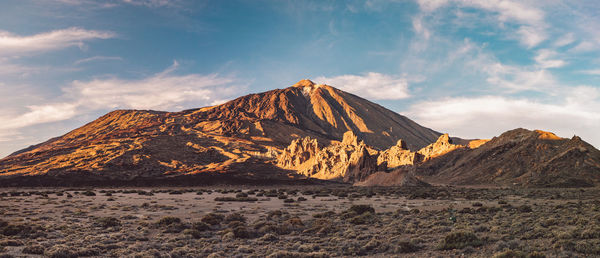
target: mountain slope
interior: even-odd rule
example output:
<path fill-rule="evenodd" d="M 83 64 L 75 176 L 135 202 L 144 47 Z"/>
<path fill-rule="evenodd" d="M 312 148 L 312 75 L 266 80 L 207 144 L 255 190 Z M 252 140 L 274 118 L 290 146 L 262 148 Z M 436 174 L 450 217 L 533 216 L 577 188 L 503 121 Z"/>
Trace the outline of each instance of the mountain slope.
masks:
<path fill-rule="evenodd" d="M 557 187 L 592 186 L 600 183 L 600 151 L 576 136 L 570 139 L 561 138 L 551 133 L 537 130 L 516 129 L 504 133 L 475 149 L 464 148 L 456 150 L 427 162 L 417 168 L 418 174 L 428 182 L 435 183 L 469 185 L 477 184 L 498 185 L 520 185 L 524 186 Z"/>
<path fill-rule="evenodd" d="M 361 137 L 367 144 L 381 148 L 392 146 L 398 138 L 405 140 L 409 148 L 420 148 L 435 141 L 440 134 L 378 105 L 356 96 L 326 85 L 316 85 L 308 80 L 303 80 L 291 87 L 244 96 L 217 106 L 177 112 L 167 112 L 132 110 L 120 110 L 111 112 L 88 124 L 64 135 L 15 153 L 10 156 L 0 160 L 0 179 L 19 177 L 24 175 L 33 176 L 67 177 L 73 179 L 97 178 L 103 180 L 137 180 L 195 174 L 228 175 L 259 180 L 263 178 L 297 178 L 296 172 L 277 168 L 273 161 L 274 157 L 295 138 L 308 136 L 325 143 L 341 139 L 344 132 L 350 130 Z"/>
<path fill-rule="evenodd" d="M 330 140 L 340 140 L 345 132 L 352 131 L 363 139 L 369 145 L 382 149 L 392 146 L 396 140 L 402 138 L 408 143 L 408 147 L 412 149 L 418 149 L 435 141 L 442 134 L 421 126 L 409 119 L 385 108 L 369 101 L 327 85 L 317 85 L 309 80 L 302 80 L 291 87 L 242 97 L 221 105 L 197 110 L 185 115 L 195 120 L 205 121 L 219 121 L 223 125 L 217 128 L 227 135 L 239 135 L 240 128 L 252 135 L 259 136 L 263 133 L 278 143 L 285 145 L 289 144 L 291 140 L 287 135 L 282 137 L 271 130 L 272 123 L 285 124 Z M 211 130 L 213 124 L 207 122 L 203 127 L 204 131 Z M 268 123 L 258 125 L 249 125 L 250 121 L 264 121 Z"/>

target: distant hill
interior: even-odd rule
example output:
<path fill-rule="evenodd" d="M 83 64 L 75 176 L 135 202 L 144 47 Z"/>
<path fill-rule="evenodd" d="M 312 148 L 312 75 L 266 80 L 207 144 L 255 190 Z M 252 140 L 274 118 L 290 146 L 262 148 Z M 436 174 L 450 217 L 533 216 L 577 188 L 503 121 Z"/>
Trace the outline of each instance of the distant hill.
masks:
<path fill-rule="evenodd" d="M 597 185 L 600 181 L 600 151 L 576 136 L 570 139 L 560 138 L 552 133 L 536 130 L 516 129 L 504 133 L 475 149 L 459 149 L 429 161 L 419 166 L 417 172 L 425 181 L 443 184 L 472 185 L 515 185 L 533 187 L 568 187 L 591 186 Z"/>

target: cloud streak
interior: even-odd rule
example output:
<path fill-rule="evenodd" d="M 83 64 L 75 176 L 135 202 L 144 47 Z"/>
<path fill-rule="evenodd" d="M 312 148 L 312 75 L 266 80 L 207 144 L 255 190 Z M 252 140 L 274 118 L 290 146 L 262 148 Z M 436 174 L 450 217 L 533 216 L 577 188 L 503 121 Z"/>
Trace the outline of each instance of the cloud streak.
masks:
<path fill-rule="evenodd" d="M 91 62 L 98 61 L 122 61 L 123 59 L 123 58 L 116 56 L 94 56 L 92 57 L 86 58 L 75 61 L 74 64 L 77 65 Z"/>
<path fill-rule="evenodd" d="M 72 27 L 70 28 L 51 31 L 28 36 L 21 36 L 5 31 L 0 31 L 0 56 L 17 56 L 61 49 L 73 46 L 83 47 L 83 42 L 97 39 L 105 39 L 114 38 L 117 34 L 107 31 L 88 30 L 76 27 Z"/>

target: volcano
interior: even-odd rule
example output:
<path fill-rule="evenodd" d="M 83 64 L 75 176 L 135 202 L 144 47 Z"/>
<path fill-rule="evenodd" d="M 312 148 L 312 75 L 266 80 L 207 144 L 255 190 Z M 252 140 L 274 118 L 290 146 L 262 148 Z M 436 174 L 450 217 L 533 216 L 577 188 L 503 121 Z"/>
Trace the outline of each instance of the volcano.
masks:
<path fill-rule="evenodd" d="M 0 161 L 0 181 L 3 185 L 38 184 L 78 184 L 88 182 L 102 182 L 108 184 L 116 182 L 138 182 L 156 181 L 163 182 L 186 175 L 198 175 L 198 183 L 208 183 L 221 180 L 239 181 L 292 180 L 298 177 L 298 173 L 276 167 L 273 160 L 294 138 L 311 137 L 325 144 L 341 140 L 344 133 L 350 131 L 364 140 L 365 144 L 381 149 L 391 147 L 401 138 L 409 149 L 417 150 L 434 142 L 442 134 L 422 126 L 407 118 L 370 101 L 327 85 L 316 84 L 309 80 L 302 80 L 290 87 L 244 96 L 219 105 L 176 112 L 168 112 L 141 110 L 119 110 L 111 112 L 90 123 L 61 136 L 16 152 Z"/>

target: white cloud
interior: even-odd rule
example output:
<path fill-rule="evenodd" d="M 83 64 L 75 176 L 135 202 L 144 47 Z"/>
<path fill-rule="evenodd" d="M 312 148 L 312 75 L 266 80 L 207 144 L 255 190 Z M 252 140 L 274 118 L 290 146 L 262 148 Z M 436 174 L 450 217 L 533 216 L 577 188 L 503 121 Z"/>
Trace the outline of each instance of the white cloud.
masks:
<path fill-rule="evenodd" d="M 98 8 L 111 8 L 117 6 L 115 3 L 106 2 L 102 1 L 88 0 L 55 0 L 56 2 L 68 5 L 81 6 L 81 5 L 90 6 Z"/>
<path fill-rule="evenodd" d="M 402 99 L 410 97 L 408 86 L 408 79 L 403 77 L 397 77 L 374 72 L 370 72 L 363 75 L 344 75 L 332 77 L 319 77 L 314 79 L 317 83 L 330 85 L 368 99 L 384 100 L 385 99 Z"/>
<path fill-rule="evenodd" d="M 170 0 L 121 0 L 125 3 L 134 5 L 150 7 L 152 8 L 168 6 L 173 6 L 178 1 Z"/>
<path fill-rule="evenodd" d="M 170 74 L 179 65 L 175 63 L 172 67 L 162 72 L 141 80 L 127 80 L 118 78 L 96 79 L 89 81 L 75 81 L 64 90 L 70 98 L 81 100 L 85 107 L 97 109 L 108 108 L 113 109 L 118 108 L 172 110 L 176 109 L 184 103 L 193 101 L 197 106 L 207 105 L 218 99 L 235 94 L 236 88 L 230 85 L 235 81 L 231 78 L 224 78 L 214 74 L 207 75 L 193 74 L 179 76 Z"/>
<path fill-rule="evenodd" d="M 468 138 L 489 138 L 508 130 L 520 127 L 532 129 L 539 129 L 552 131 L 563 137 L 569 137 L 575 134 L 582 136 L 587 141 L 598 147 L 600 146 L 600 137 L 597 133 L 600 129 L 600 115 L 597 111 L 600 107 L 600 92 L 597 88 L 587 87 L 578 87 L 573 89 L 569 96 L 555 103 L 546 103 L 525 99 L 520 99 L 497 96 L 482 96 L 470 98 L 465 97 L 440 99 L 441 100 L 419 102 L 411 106 L 404 114 L 424 125 L 456 136 Z"/>
<path fill-rule="evenodd" d="M 96 61 L 100 61 L 111 60 L 116 61 L 120 61 L 124 60 L 120 57 L 116 56 L 95 56 L 87 58 L 86 58 L 75 61 L 74 64 L 78 65 L 81 64 Z"/>
<path fill-rule="evenodd" d="M 88 81 L 74 81 L 68 86 L 63 88 L 64 94 L 58 102 L 29 106 L 26 113 L 0 117 L 0 135 L 9 135 L 17 129 L 38 124 L 67 120 L 76 116 L 97 111 L 102 111 L 114 109 L 135 109 L 178 110 L 187 108 L 202 107 L 231 97 L 239 93 L 245 85 L 239 85 L 234 78 L 222 77 L 216 74 L 203 75 L 199 74 L 177 75 L 171 74 L 179 67 L 176 61 L 174 65 L 163 71 L 143 79 L 134 80 L 117 78 L 95 79 Z"/>
<path fill-rule="evenodd" d="M 60 121 L 73 117 L 77 112 L 78 105 L 73 103 L 55 103 L 57 104 L 44 105 L 28 106 L 29 112 L 23 114 L 12 118 L 6 117 L 0 118 L 0 131 L 8 129 L 16 129 L 37 124 Z"/>
<path fill-rule="evenodd" d="M 600 75 L 600 69 L 594 69 L 592 70 L 587 70 L 581 71 L 582 73 L 592 75 Z"/>
<path fill-rule="evenodd" d="M 594 51 L 598 49 L 598 44 L 594 43 L 590 41 L 583 41 L 579 43 L 574 47 L 572 48 L 568 51 L 577 52 L 587 52 Z"/>
<path fill-rule="evenodd" d="M 446 0 L 418 0 L 417 2 L 422 10 L 429 12 L 433 11 L 439 8 L 444 5 L 445 5 L 450 1 Z"/>
<path fill-rule="evenodd" d="M 556 68 L 561 67 L 567 64 L 565 61 L 558 59 L 553 58 L 558 54 L 555 51 L 546 49 L 541 49 L 543 50 L 539 50 L 535 58 L 534 58 L 538 65 L 542 68 Z"/>
<path fill-rule="evenodd" d="M 107 39 L 115 37 L 115 33 L 106 31 L 87 30 L 81 28 L 74 27 L 70 28 L 41 33 L 29 36 L 19 36 L 6 31 L 0 31 L 0 56 L 17 56 L 21 55 L 61 49 L 73 46 L 83 46 L 83 42 L 96 39 Z"/>
<path fill-rule="evenodd" d="M 568 33 L 563 35 L 555 41 L 554 45 L 558 47 L 560 47 L 568 45 L 572 43 L 576 40 L 574 34 L 572 33 Z"/>
<path fill-rule="evenodd" d="M 426 27 L 425 26 L 423 22 L 424 17 L 422 16 L 416 16 L 418 17 L 413 17 L 412 22 L 413 28 L 416 33 L 422 36 L 426 40 L 430 38 L 431 34 L 430 30 Z"/>
<path fill-rule="evenodd" d="M 555 94 L 558 86 L 553 74 L 544 69 L 506 65 L 501 63 L 483 59 L 483 60 L 477 59 L 470 65 L 482 70 L 488 76 L 486 80 L 490 85 L 500 87 L 508 91 L 508 93 L 514 93 L 524 91 L 533 91 L 542 92 L 548 94 Z"/>
<path fill-rule="evenodd" d="M 432 1 L 422 0 L 418 0 L 419 8 L 426 13 L 430 13 L 441 8 L 442 6 L 453 3 L 460 7 L 477 8 L 494 14 L 498 22 L 498 27 L 505 28 L 504 23 L 512 23 L 520 25 L 515 32 L 519 36 L 518 40 L 524 45 L 530 48 L 536 46 L 548 38 L 546 28 L 548 27 L 544 20 L 545 16 L 544 11 L 536 7 L 532 4 L 527 4 L 521 1 L 501 0 L 471 1 L 473 0 L 438 0 Z"/>
<path fill-rule="evenodd" d="M 5 61 L 0 58 L 0 75 L 15 75 L 15 74 L 19 76 L 24 77 L 32 73 L 38 72 L 39 68 L 20 65 L 19 64 L 15 64 L 8 62 Z"/>
<path fill-rule="evenodd" d="M 520 39 L 521 43 L 530 48 L 535 46 L 544 41 L 547 37 L 546 33 L 538 28 L 537 28 L 530 26 L 521 26 L 517 31 L 517 32 L 521 37 Z"/>

